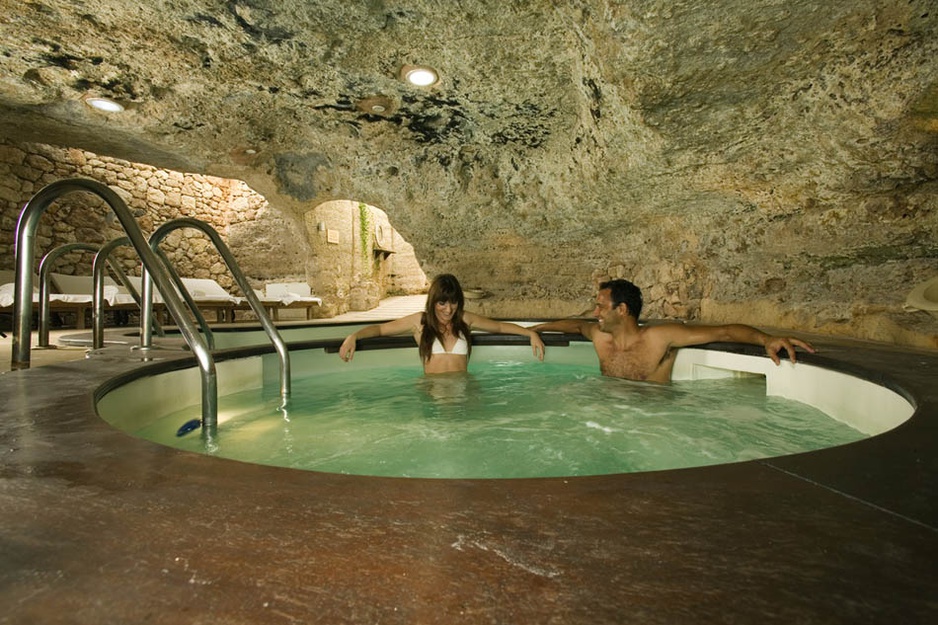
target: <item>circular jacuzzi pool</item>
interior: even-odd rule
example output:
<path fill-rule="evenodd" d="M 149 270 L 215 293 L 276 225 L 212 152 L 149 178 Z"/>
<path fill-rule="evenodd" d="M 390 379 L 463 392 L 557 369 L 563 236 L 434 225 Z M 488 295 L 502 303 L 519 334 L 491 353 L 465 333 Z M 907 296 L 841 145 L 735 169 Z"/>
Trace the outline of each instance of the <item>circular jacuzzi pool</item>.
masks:
<path fill-rule="evenodd" d="M 194 368 L 158 372 L 144 369 L 132 380 L 106 385 L 98 394 L 97 411 L 107 422 L 138 437 L 184 450 L 250 462 L 324 472 L 397 477 L 478 479 L 582 476 L 673 469 L 744 461 L 811 451 L 846 444 L 887 431 L 911 416 L 914 408 L 900 394 L 861 378 L 802 362 L 775 367 L 766 357 L 702 349 L 681 350 L 670 387 L 600 377 L 592 344 L 581 342 L 550 346 L 545 363 L 532 360 L 529 347 L 488 335 L 474 347 L 468 374 L 423 376 L 414 347 L 392 341 L 393 348 L 360 351 L 352 363 L 344 363 L 332 352 L 336 341 L 315 341 L 291 353 L 293 392 L 287 406 L 280 405 L 278 361 L 269 353 L 218 359 L 219 413 L 217 433 L 208 439 L 190 426 L 200 415 L 200 380 Z"/>

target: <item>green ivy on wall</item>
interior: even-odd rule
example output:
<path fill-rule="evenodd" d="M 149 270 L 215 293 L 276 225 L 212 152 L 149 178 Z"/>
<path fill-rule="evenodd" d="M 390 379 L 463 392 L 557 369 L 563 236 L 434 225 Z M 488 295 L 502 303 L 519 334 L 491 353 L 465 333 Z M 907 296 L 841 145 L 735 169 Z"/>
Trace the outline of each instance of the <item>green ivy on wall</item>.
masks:
<path fill-rule="evenodd" d="M 370 218 L 370 212 L 366 204 L 361 201 L 358 206 L 359 210 L 360 232 L 360 237 L 362 260 L 364 261 L 368 261 L 369 242 L 371 221 Z"/>

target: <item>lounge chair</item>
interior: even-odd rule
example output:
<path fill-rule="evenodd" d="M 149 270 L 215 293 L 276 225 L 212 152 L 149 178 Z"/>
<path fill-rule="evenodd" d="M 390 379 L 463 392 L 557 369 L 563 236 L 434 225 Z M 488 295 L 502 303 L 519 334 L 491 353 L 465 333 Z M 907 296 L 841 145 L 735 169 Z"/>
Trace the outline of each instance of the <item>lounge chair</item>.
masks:
<path fill-rule="evenodd" d="M 243 298 L 232 295 L 228 292 L 216 281 L 212 279 L 188 278 L 182 278 L 182 282 L 198 307 L 204 311 L 214 311 L 216 315 L 216 321 L 220 323 L 234 321 L 234 310 L 243 302 Z M 158 292 L 154 291 L 153 299 L 154 309 L 162 309 L 163 300 Z M 141 285 L 141 277 L 128 277 L 131 284 L 138 292 L 142 292 Z"/>
<path fill-rule="evenodd" d="M 264 294 L 260 299 L 267 309 L 273 320 L 279 320 L 279 314 L 280 310 L 305 309 L 307 321 L 313 317 L 312 311 L 314 306 L 321 306 L 323 299 L 311 295 L 310 286 L 304 282 L 293 282 L 289 283 L 271 283 L 266 286 Z"/>
<path fill-rule="evenodd" d="M 76 315 L 76 328 L 84 330 L 86 316 L 93 308 L 93 284 L 91 276 L 74 276 L 51 272 L 50 277 L 49 309 L 51 313 Z M 136 310 L 137 306 L 130 294 L 120 287 L 111 278 L 106 278 L 104 291 L 105 309 L 109 311 L 128 310 Z M 0 312 L 12 314 L 15 300 L 15 273 L 11 270 L 1 270 L 0 278 Z M 39 298 L 39 277 L 33 275 L 33 313 L 38 312 Z"/>

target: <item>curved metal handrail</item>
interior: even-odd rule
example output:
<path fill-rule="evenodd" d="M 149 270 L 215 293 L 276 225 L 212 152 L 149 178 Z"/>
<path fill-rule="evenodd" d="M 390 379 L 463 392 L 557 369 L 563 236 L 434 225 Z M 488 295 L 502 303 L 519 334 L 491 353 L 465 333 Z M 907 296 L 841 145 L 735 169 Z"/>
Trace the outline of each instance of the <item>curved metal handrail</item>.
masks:
<path fill-rule="evenodd" d="M 122 285 L 128 292 L 134 300 L 138 307 L 142 307 L 142 301 L 140 295 L 121 267 L 109 258 L 113 251 L 122 246 L 132 246 L 130 238 L 125 236 L 110 241 L 100 248 L 94 257 L 92 265 L 93 291 L 93 349 L 101 349 L 104 345 L 104 277 L 105 267 L 109 265 Z M 155 328 L 159 336 L 164 336 L 163 329 L 155 319 L 149 327 Z M 209 349 L 214 349 L 214 345 L 209 345 Z"/>
<path fill-rule="evenodd" d="M 211 241 L 231 272 L 268 337 L 278 353 L 281 371 L 280 386 L 282 403 L 281 407 L 285 407 L 291 392 L 291 382 L 289 353 L 285 343 L 247 279 L 228 247 L 217 232 L 208 223 L 194 218 L 185 217 L 171 220 L 158 227 L 150 237 L 150 245 L 154 252 L 159 251 L 159 245 L 170 232 L 183 228 L 194 228 L 203 232 Z M 197 308 L 178 274 L 171 270 L 168 259 L 160 252 L 161 256 L 173 275 L 174 280 L 181 293 L 186 296 L 192 307 Z M 144 280 L 143 293 L 144 291 L 143 311 L 152 306 L 152 299 L 146 299 L 150 293 Z"/>
<path fill-rule="evenodd" d="M 87 179 L 70 179 L 53 182 L 45 186 L 30 199 L 21 211 L 16 230 L 14 303 L 11 370 L 29 369 L 32 302 L 32 268 L 35 261 L 35 236 L 40 218 L 55 199 L 72 192 L 83 191 L 96 195 L 107 203 L 118 219 L 147 271 L 161 293 L 167 308 L 176 320 L 181 332 L 196 358 L 201 372 L 203 438 L 212 438 L 217 430 L 218 402 L 217 374 L 211 353 L 187 315 L 182 301 L 175 291 L 169 270 L 152 250 L 125 202 L 111 189 L 98 181 Z"/>
<path fill-rule="evenodd" d="M 60 246 L 47 253 L 40 261 L 39 266 L 38 323 L 38 332 L 37 343 L 39 347 L 49 347 L 50 319 L 51 314 L 49 280 L 55 261 L 64 254 L 74 251 L 85 251 L 97 253 L 98 246 L 88 243 L 68 243 Z M 80 310 L 77 314 L 83 314 Z"/>
<path fill-rule="evenodd" d="M 164 263 L 172 278 L 178 292 L 186 303 L 190 311 L 196 319 L 203 336 L 210 350 L 215 351 L 214 335 L 209 324 L 178 274 L 173 268 L 170 260 L 158 246 L 153 246 L 151 240 L 151 247 L 159 259 Z M 152 308 L 153 300 L 152 288 L 147 289 L 152 284 L 145 269 L 142 274 L 141 324 L 140 347 L 144 349 L 152 348 L 152 334 L 150 330 L 151 324 L 144 325 L 143 320 L 153 318 Z"/>

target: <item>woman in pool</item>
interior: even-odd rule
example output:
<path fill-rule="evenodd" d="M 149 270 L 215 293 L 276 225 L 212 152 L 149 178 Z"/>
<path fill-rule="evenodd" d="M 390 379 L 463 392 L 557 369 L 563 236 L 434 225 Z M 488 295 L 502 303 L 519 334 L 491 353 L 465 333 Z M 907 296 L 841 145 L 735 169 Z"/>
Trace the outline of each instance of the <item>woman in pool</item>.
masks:
<path fill-rule="evenodd" d="M 542 360 L 544 356 L 544 344 L 537 333 L 515 324 L 496 321 L 464 310 L 464 295 L 458 280 L 452 274 L 441 274 L 434 279 L 430 287 L 425 311 L 411 314 L 394 321 L 368 326 L 346 337 L 339 350 L 340 358 L 345 361 L 352 360 L 356 347 L 356 340 L 381 336 L 412 334 L 418 344 L 420 357 L 426 374 L 467 371 L 468 360 L 471 349 L 471 331 L 477 329 L 487 332 L 528 336 L 535 356 Z"/>

